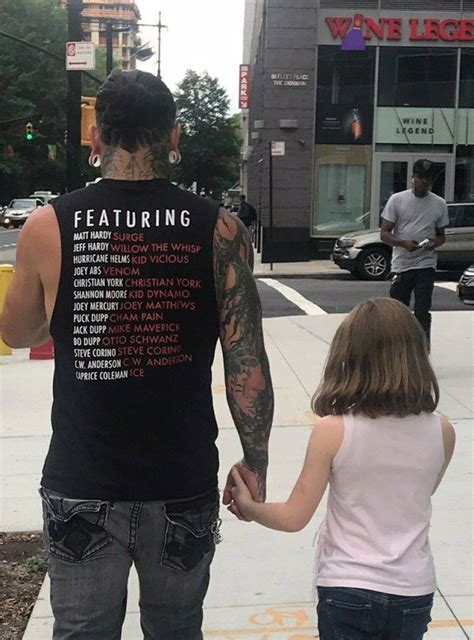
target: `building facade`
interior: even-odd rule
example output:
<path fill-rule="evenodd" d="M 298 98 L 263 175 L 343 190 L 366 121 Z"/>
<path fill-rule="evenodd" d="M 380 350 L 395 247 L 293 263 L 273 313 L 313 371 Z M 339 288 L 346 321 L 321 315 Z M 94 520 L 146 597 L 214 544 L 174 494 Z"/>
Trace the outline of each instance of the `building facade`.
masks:
<path fill-rule="evenodd" d="M 253 25 L 250 41 L 245 50 L 251 74 L 249 109 L 242 112 L 248 128 L 244 141 L 241 183 L 258 209 L 262 226 L 262 257 L 263 261 L 304 260 L 331 251 L 334 239 L 346 232 L 379 227 L 381 210 L 391 194 L 410 187 L 413 162 L 420 157 L 434 161 L 437 169 L 433 190 L 450 201 L 474 201 L 474 0 L 359 0 L 255 0 L 247 3 L 246 25 Z"/>
<path fill-rule="evenodd" d="M 113 44 L 113 55 L 116 60 L 120 60 L 122 69 L 127 70 L 135 68 L 135 53 L 138 42 L 138 22 L 141 16 L 135 0 L 83 0 L 82 19 L 82 27 L 85 40 L 93 42 L 97 46 L 106 48 L 106 24 L 111 23 L 115 29 L 127 29 L 127 31 L 114 33 L 112 38 Z M 60 0 L 60 6 L 67 7 L 67 0 Z"/>

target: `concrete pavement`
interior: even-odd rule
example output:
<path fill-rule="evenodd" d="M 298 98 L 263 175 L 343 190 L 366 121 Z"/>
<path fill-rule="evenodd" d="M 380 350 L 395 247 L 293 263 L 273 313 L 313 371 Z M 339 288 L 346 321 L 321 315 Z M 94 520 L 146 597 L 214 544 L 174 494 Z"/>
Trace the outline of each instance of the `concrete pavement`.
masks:
<path fill-rule="evenodd" d="M 298 534 L 282 534 L 236 520 L 223 510 L 223 542 L 218 548 L 212 570 L 211 585 L 205 603 L 205 638 L 221 640 L 241 639 L 258 640 L 309 640 L 315 636 L 315 614 L 311 599 L 313 550 L 312 541 L 325 510 L 323 504 L 306 529 Z M 441 387 L 440 411 L 450 417 L 457 430 L 457 448 L 445 481 L 435 496 L 431 541 L 437 567 L 439 587 L 427 640 L 462 640 L 471 636 L 474 628 L 472 555 L 473 547 L 473 449 L 474 403 L 473 312 L 440 312 L 433 315 L 433 360 Z M 266 319 L 264 324 L 276 395 L 276 412 L 271 441 L 268 492 L 270 501 L 285 499 L 299 471 L 314 418 L 309 410 L 310 398 L 319 381 L 330 341 L 343 315 L 328 315 Z M 41 507 L 37 489 L 50 431 L 49 421 L 52 365 L 50 361 L 28 361 L 28 351 L 20 350 L 10 357 L 0 357 L 2 426 L 1 441 L 1 531 L 41 529 Z M 238 438 L 226 405 L 221 356 L 217 353 L 214 374 L 215 409 L 220 427 L 219 444 L 221 459 L 220 485 L 223 486 L 228 469 L 241 455 Z M 23 640 L 44 640 L 51 637 L 52 621 L 46 580 Z M 141 637 L 138 616 L 138 592 L 136 576 L 131 574 L 127 612 L 123 640 L 136 640 Z"/>

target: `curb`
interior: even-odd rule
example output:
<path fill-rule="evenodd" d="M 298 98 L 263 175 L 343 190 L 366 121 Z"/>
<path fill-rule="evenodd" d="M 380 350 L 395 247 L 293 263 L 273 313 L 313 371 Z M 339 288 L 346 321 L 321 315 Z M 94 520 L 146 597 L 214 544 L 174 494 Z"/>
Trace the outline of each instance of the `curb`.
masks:
<path fill-rule="evenodd" d="M 345 280 L 356 280 L 349 272 L 345 273 L 341 271 L 341 273 L 337 272 L 322 272 L 298 274 L 298 273 L 291 274 L 274 272 L 264 273 L 254 273 L 254 277 L 257 279 L 267 278 L 278 279 L 322 279 Z"/>

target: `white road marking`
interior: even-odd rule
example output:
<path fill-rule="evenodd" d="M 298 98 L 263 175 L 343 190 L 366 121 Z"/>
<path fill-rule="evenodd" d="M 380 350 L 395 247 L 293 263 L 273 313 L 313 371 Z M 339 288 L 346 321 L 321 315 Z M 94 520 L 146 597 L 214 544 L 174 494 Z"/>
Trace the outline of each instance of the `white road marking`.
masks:
<path fill-rule="evenodd" d="M 434 284 L 436 285 L 435 286 L 442 288 L 448 289 L 448 290 L 456 292 L 457 290 L 457 285 L 456 283 L 448 282 L 438 282 Z"/>
<path fill-rule="evenodd" d="M 327 312 L 323 310 L 323 309 L 307 299 L 292 288 L 274 279 L 266 278 L 260 278 L 259 280 L 264 283 L 280 292 L 284 297 L 297 306 L 307 314 L 311 316 L 322 315 L 327 315 Z"/>

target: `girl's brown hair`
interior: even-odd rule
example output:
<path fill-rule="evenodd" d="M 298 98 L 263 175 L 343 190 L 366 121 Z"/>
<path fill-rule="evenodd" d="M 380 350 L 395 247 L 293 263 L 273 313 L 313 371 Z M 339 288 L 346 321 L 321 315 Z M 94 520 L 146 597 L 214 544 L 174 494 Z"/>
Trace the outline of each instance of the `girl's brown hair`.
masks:
<path fill-rule="evenodd" d="M 439 400 L 439 389 L 435 374 L 430 364 L 426 337 L 418 322 L 406 306 L 395 300 L 387 298 L 375 298 L 358 304 L 339 327 L 332 342 L 321 383 L 312 400 L 313 411 L 320 416 L 364 413 L 373 418 L 385 415 L 403 416 L 435 411 Z"/>

